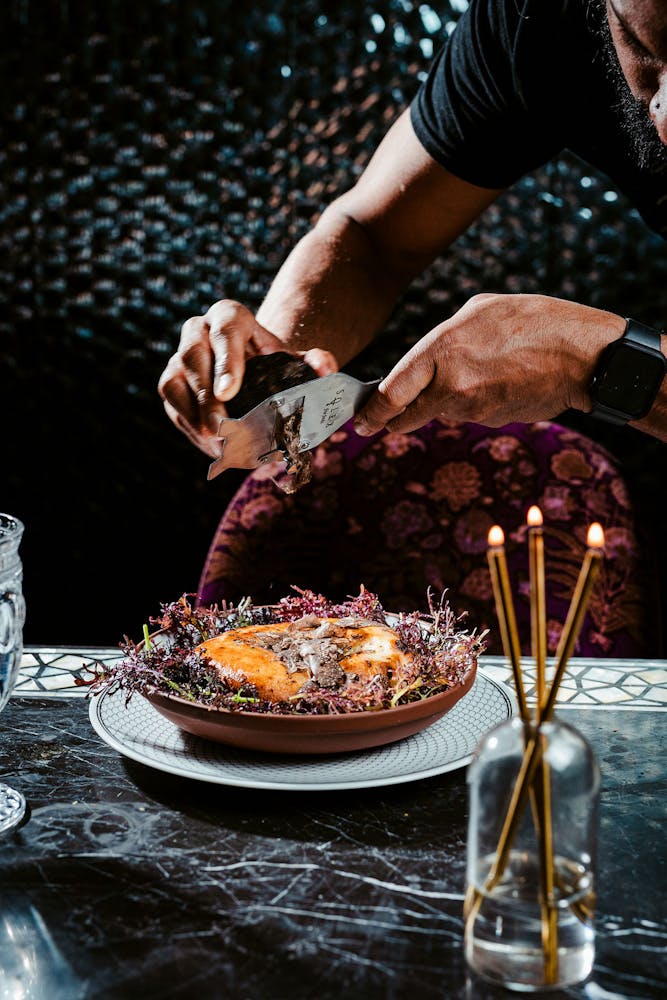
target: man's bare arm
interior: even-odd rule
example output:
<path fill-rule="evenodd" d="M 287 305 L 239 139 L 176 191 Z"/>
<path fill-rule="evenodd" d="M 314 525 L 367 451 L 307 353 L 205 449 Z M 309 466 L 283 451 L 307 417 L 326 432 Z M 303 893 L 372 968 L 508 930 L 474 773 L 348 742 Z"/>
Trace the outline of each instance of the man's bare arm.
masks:
<path fill-rule="evenodd" d="M 407 111 L 390 130 L 355 187 L 334 202 L 323 214 L 311 232 L 295 247 L 278 274 L 256 318 L 241 304 L 225 300 L 214 304 L 204 317 L 194 317 L 184 324 L 179 348 L 164 371 L 159 387 L 168 415 L 192 441 L 209 454 L 215 454 L 215 431 L 226 402 L 239 390 L 246 356 L 283 349 L 308 353 L 307 360 L 323 375 L 353 358 L 383 326 L 405 287 L 497 197 L 499 191 L 476 187 L 451 175 L 428 156 L 413 131 Z"/>
<path fill-rule="evenodd" d="M 453 176 L 432 160 L 415 136 L 407 111 L 390 130 L 355 187 L 336 200 L 324 213 L 313 230 L 298 245 L 283 266 L 258 314 L 258 320 L 297 349 L 326 345 L 343 364 L 360 351 L 384 325 L 402 291 L 450 244 L 465 230 L 501 192 L 477 187 Z"/>

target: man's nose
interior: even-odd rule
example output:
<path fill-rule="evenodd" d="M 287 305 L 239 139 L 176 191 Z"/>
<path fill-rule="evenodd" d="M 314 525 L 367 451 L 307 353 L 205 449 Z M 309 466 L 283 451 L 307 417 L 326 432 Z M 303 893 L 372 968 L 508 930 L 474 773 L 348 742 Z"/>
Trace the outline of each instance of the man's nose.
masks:
<path fill-rule="evenodd" d="M 659 85 L 650 102 L 649 107 L 649 114 L 660 139 L 663 144 L 667 145 L 667 69 L 659 76 Z"/>

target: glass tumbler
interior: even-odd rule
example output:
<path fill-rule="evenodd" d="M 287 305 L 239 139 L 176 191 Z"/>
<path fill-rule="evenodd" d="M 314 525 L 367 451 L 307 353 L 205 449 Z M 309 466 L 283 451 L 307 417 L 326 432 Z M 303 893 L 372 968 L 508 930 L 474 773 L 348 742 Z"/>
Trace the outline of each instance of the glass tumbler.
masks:
<path fill-rule="evenodd" d="M 25 606 L 22 591 L 22 565 L 18 550 L 24 528 L 23 524 L 11 515 L 0 513 L 0 712 L 4 707 L 12 690 L 19 670 L 22 653 L 22 631 L 25 618 Z M 21 794 L 0 781 L 0 833 L 10 830 L 18 824 L 23 817 L 26 807 L 25 799 Z"/>
<path fill-rule="evenodd" d="M 523 806 L 514 811 L 514 823 L 510 818 L 527 760 L 524 755 L 535 729 L 513 718 L 490 731 L 480 742 L 468 771 L 469 815 L 464 947 L 467 964 L 484 979 L 520 992 L 559 989 L 586 979 L 592 969 L 595 943 L 593 923 L 599 788 L 599 771 L 590 746 L 575 729 L 559 721 L 544 723 L 534 741 L 532 779 L 522 783 L 526 791 Z"/>

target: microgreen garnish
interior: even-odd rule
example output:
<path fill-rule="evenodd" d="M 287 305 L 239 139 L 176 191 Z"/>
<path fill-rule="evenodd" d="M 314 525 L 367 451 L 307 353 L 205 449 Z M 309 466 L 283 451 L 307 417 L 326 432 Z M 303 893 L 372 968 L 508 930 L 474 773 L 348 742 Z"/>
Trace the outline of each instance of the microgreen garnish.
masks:
<path fill-rule="evenodd" d="M 378 597 L 362 587 L 358 596 L 336 604 L 320 594 L 297 588 L 273 607 L 255 607 L 247 597 L 236 606 L 195 607 L 187 593 L 173 603 L 162 605 L 160 615 L 148 621 L 156 628 L 152 636 L 147 625 L 143 625 L 144 645 L 132 643 L 127 637 L 120 645 L 124 658 L 103 668 L 98 665 L 93 690 L 124 690 L 128 700 L 136 692 L 169 694 L 215 708 L 277 714 L 334 714 L 391 708 L 426 698 L 458 685 L 485 647 L 484 635 L 462 629 L 462 616 L 456 616 L 443 595 L 437 604 L 427 595 L 428 613 L 410 612 L 394 616 L 386 614 Z M 400 650 L 411 653 L 406 662 L 394 667 L 391 685 L 384 674 L 356 679 L 350 675 L 341 688 L 309 686 L 285 702 L 270 702 L 261 698 L 252 684 L 245 683 L 241 688 L 219 674 L 214 663 L 198 646 L 207 639 L 244 626 L 299 620 L 312 615 L 387 625 L 395 632 Z"/>

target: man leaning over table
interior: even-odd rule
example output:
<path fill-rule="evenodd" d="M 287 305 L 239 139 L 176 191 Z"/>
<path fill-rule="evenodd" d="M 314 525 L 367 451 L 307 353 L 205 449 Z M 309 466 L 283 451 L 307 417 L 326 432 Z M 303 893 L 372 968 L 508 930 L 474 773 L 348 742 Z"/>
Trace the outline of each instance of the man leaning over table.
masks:
<path fill-rule="evenodd" d="M 667 239 L 667 1 L 658 0 L 473 0 L 433 65 L 414 102 L 391 127 L 356 186 L 333 202 L 285 261 L 256 317 L 241 304 L 225 299 L 183 325 L 179 347 L 161 376 L 159 388 L 168 416 L 203 452 L 217 457 L 216 430 L 226 402 L 238 392 L 248 356 L 282 350 L 302 353 L 321 376 L 332 372 L 355 356 L 382 329 L 402 291 L 513 182 L 568 148 L 607 174 L 632 200 L 648 225 Z M 422 337 L 390 371 L 355 422 L 359 434 L 414 430 L 436 417 L 493 426 L 550 419 L 570 408 L 593 412 L 612 423 L 631 425 L 667 442 L 667 383 L 664 379 L 667 337 L 637 321 L 580 303 L 534 294 L 478 294 Z"/>

